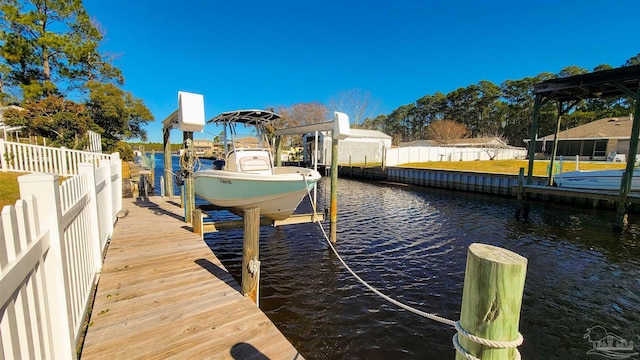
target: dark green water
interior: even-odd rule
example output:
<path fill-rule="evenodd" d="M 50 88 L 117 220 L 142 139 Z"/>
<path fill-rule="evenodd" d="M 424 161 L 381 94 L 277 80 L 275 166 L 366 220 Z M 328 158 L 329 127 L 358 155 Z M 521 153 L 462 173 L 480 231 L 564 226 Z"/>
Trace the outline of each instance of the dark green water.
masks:
<path fill-rule="evenodd" d="M 585 339 L 588 329 L 598 325 L 640 348 L 640 219 L 631 216 L 629 227 L 620 233 L 611 230 L 615 213 L 538 203 L 531 204 L 528 220 L 515 219 L 516 200 L 456 192 L 412 187 L 398 187 L 339 179 L 338 252 L 361 277 L 386 294 L 424 311 L 437 313 L 449 319 L 459 319 L 459 315 L 467 248 L 471 243 L 480 242 L 506 248 L 526 257 L 529 261 L 522 308 L 520 330 L 526 340 L 520 349 L 524 359 L 607 359 L 603 356 L 587 353 L 593 346 L 590 342 L 596 333 Z M 397 308 L 374 295 L 352 278 L 331 252 L 316 223 L 261 229 L 260 259 L 262 263 L 260 299 L 263 310 L 307 359 L 452 359 L 455 355 L 451 341 L 454 329 Z M 236 279 L 240 279 L 242 231 L 232 231 L 206 235 L 206 241 Z M 328 179 L 323 179 L 319 189 L 320 202 L 324 204 L 328 187 Z"/>

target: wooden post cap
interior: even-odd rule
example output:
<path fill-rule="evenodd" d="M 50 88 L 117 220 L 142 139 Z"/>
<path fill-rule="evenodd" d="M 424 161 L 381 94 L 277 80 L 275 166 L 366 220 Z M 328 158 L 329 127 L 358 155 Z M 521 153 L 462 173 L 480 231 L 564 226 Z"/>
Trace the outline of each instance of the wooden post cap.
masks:
<path fill-rule="evenodd" d="M 509 250 L 491 245 L 479 243 L 472 243 L 469 247 L 469 251 L 479 258 L 488 261 L 504 265 L 516 265 L 527 264 L 527 259 L 524 257 L 516 253 Z"/>

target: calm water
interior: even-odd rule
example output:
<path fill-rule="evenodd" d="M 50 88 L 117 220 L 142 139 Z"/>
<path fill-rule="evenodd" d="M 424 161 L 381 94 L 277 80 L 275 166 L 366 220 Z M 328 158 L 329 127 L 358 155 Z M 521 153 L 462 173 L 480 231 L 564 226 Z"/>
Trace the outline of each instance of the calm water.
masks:
<path fill-rule="evenodd" d="M 339 179 L 338 251 L 347 263 L 365 280 L 388 295 L 427 312 L 434 312 L 451 319 L 459 319 L 467 247 L 475 241 L 507 248 L 529 259 L 520 329 L 526 341 L 520 348 L 523 358 L 566 359 L 603 358 L 585 353 L 593 347 L 584 337 L 588 328 L 598 325 L 619 336 L 640 345 L 640 228 L 640 218 L 630 217 L 631 226 L 621 233 L 612 231 L 614 213 L 533 203 L 527 222 L 514 217 L 516 205 L 514 200 L 424 188 L 393 186 Z M 262 309 L 307 359 L 453 359 L 454 352 L 451 340 L 453 329 L 399 309 L 374 295 L 362 286 L 344 269 L 328 247 L 317 224 L 303 224 L 261 229 L 260 259 L 262 263 L 260 299 Z M 206 241 L 236 279 L 240 281 L 242 231 L 229 231 L 206 235 Z M 329 179 L 323 179 L 319 186 L 319 200 L 323 208 L 329 189 Z M 308 211 L 308 204 L 303 204 L 302 211 Z"/>

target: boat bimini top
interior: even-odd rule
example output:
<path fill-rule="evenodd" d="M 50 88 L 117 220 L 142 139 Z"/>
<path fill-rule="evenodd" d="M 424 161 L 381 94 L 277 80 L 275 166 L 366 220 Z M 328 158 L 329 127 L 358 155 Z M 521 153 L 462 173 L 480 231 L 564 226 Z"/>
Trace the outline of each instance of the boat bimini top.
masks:
<path fill-rule="evenodd" d="M 267 136 L 266 125 L 283 117 L 271 111 L 252 109 L 250 110 L 240 110 L 225 112 L 207 121 L 207 123 L 214 123 L 223 125 L 223 139 L 225 159 L 224 170 L 240 172 L 273 173 L 274 159 Z M 258 140 L 254 145 L 249 145 L 246 140 L 242 141 L 237 133 L 236 126 L 255 128 L 255 134 L 249 137 Z"/>
<path fill-rule="evenodd" d="M 271 122 L 282 118 L 280 115 L 273 112 L 264 110 L 251 109 L 249 110 L 239 110 L 226 112 L 222 113 L 207 121 L 207 123 L 239 123 L 247 125 L 253 125 L 262 126 Z"/>

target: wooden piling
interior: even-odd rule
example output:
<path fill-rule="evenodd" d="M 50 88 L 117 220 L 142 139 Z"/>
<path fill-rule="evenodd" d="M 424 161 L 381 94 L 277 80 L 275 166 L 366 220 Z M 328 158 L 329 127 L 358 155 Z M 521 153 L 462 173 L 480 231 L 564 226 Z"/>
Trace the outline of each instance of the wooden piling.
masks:
<path fill-rule="evenodd" d="M 155 189 L 155 150 L 151 150 L 151 156 L 153 167 L 150 172 L 150 174 L 148 178 L 149 182 L 149 185 L 150 189 Z"/>
<path fill-rule="evenodd" d="M 193 132 L 183 132 L 184 146 L 186 152 L 187 160 L 187 175 L 184 180 L 185 190 L 185 199 L 184 203 L 185 211 L 185 221 L 192 224 L 193 220 L 193 212 L 195 208 L 195 194 L 194 190 L 193 167 Z"/>
<path fill-rule="evenodd" d="M 526 273 L 527 259 L 511 251 L 490 245 L 475 243 L 469 246 L 464 282 L 460 324 L 463 329 L 475 336 L 488 340 L 509 342 L 518 338 L 519 320 Z M 470 354 L 483 360 L 510 359 L 516 359 L 516 348 L 494 348 L 476 343 L 459 334 L 458 339 L 461 346 Z M 456 360 L 466 359 L 462 354 L 456 353 Z"/>
<path fill-rule="evenodd" d="M 338 166 L 338 140 L 334 134 L 332 138 L 331 178 L 330 197 L 330 241 L 335 244 L 337 241 L 337 192 Z"/>
<path fill-rule="evenodd" d="M 197 208 L 195 208 L 193 212 L 193 214 L 192 219 L 193 217 L 192 226 L 192 231 L 197 234 L 199 234 L 200 238 L 203 239 L 204 233 L 203 215 L 201 210 Z"/>
<path fill-rule="evenodd" d="M 185 222 L 192 224 L 193 222 L 193 214 L 195 207 L 194 180 L 192 174 L 185 179 L 185 187 L 184 185 L 185 193 L 185 201 L 184 205 L 185 209 Z"/>
<path fill-rule="evenodd" d="M 620 229 L 627 225 L 628 201 L 628 197 L 633 179 L 634 168 L 636 163 L 637 150 L 640 133 L 640 88 L 639 86 L 635 98 L 635 114 L 633 118 L 632 129 L 629 148 L 627 156 L 627 164 L 621 180 L 620 195 L 614 227 Z"/>
<path fill-rule="evenodd" d="M 170 137 L 170 128 L 163 128 L 164 165 L 164 182 L 165 196 L 170 197 L 174 197 L 173 180 L 173 174 Z"/>
<path fill-rule="evenodd" d="M 260 218 L 260 208 L 251 208 L 244 211 L 244 224 L 243 247 L 242 270 L 242 292 L 244 296 L 248 296 L 252 301 L 258 305 L 258 301 L 259 273 L 260 269 L 259 262 L 259 240 Z"/>
<path fill-rule="evenodd" d="M 517 200 L 522 200 L 524 197 L 524 169 L 522 166 L 519 171 L 518 184 L 517 196 Z"/>

